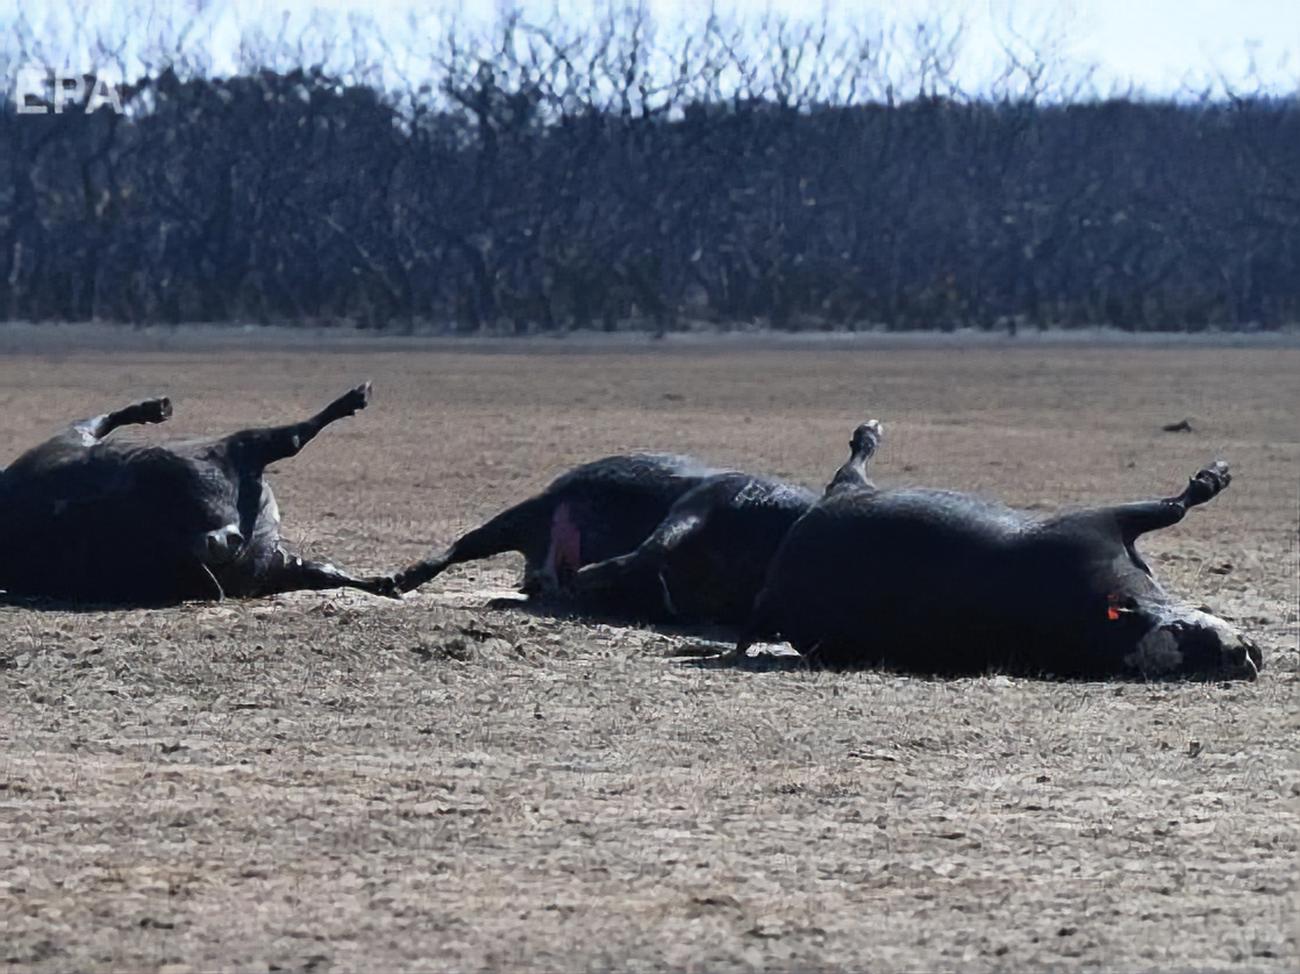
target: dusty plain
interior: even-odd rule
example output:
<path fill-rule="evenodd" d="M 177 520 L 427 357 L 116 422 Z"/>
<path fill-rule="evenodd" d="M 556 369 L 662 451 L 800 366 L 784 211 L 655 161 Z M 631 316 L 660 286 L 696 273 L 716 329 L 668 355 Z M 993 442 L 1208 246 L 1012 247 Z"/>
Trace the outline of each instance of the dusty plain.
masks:
<path fill-rule="evenodd" d="M 1265 649 L 1266 669 L 1256 684 L 1062 683 L 1002 676 L 940 681 L 887 673 L 711 668 L 683 658 L 702 638 L 485 608 L 516 579 L 517 559 L 462 566 L 400 604 L 354 593 L 319 593 L 149 611 L 95 611 L 0 599 L 0 958 L 10 970 L 998 970 L 1055 969 L 1292 971 L 1300 967 L 1297 847 L 1300 824 L 1300 663 L 1297 654 L 1300 488 L 1300 348 L 1204 343 L 934 342 L 548 341 L 464 344 L 241 332 L 153 333 L 6 329 L 0 336 L 0 464 L 68 420 L 155 393 L 173 396 L 177 415 L 160 435 L 195 435 L 299 417 L 363 378 L 376 383 L 371 409 L 332 428 L 273 474 L 288 533 L 306 551 L 362 571 L 387 570 L 427 552 L 581 460 L 638 447 L 679 451 L 820 485 L 842 459 L 851 426 L 873 415 L 888 427 L 876 479 L 980 491 L 1037 510 L 1171 494 L 1207 459 L 1229 458 L 1237 476 L 1228 492 L 1143 548 L 1168 586 L 1252 630 Z M 1160 431 L 1187 416 L 1193 433 Z"/>

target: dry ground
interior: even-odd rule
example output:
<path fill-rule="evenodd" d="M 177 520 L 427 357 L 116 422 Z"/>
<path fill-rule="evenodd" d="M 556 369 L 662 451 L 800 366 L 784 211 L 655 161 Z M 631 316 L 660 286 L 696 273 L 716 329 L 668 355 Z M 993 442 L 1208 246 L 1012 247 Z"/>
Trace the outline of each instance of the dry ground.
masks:
<path fill-rule="evenodd" d="M 177 401 L 170 433 L 206 433 L 306 413 L 362 377 L 376 381 L 372 408 L 330 430 L 275 476 L 288 529 L 308 550 L 362 570 L 387 569 L 425 552 L 579 460 L 638 446 L 680 450 L 820 485 L 842 458 L 851 426 L 872 414 L 888 424 L 878 481 L 965 487 L 1040 509 L 1174 492 L 1202 462 L 1223 454 L 1238 473 L 1230 492 L 1145 545 L 1167 583 L 1252 629 L 1265 645 L 1267 670 L 1255 685 L 1058 684 L 1001 677 L 940 682 L 878 673 L 720 672 L 673 659 L 684 637 L 485 610 L 485 590 L 508 588 L 517 566 L 509 558 L 458 569 L 403 604 L 336 592 L 155 611 L 77 612 L 19 603 L 0 605 L 0 949 L 10 969 L 865 969 L 1296 970 L 1300 696 L 1296 643 L 1300 352 L 1296 348 L 910 344 L 584 346 L 568 342 L 484 346 L 252 336 L 196 338 L 9 331 L 0 336 L 0 444 L 8 457 L 68 419 L 160 392 Z M 1159 425 L 1187 416 L 1195 433 L 1163 434 Z"/>

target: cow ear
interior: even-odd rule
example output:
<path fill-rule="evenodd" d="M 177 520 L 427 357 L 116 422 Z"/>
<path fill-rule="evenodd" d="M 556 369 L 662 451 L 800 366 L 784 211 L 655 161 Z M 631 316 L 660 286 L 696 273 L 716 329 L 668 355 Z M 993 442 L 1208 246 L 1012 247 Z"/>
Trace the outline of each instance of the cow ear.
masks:
<path fill-rule="evenodd" d="M 1126 616 L 1135 615 L 1139 607 L 1136 599 L 1131 596 L 1112 592 L 1107 595 L 1107 621 L 1116 622 L 1121 620 Z"/>

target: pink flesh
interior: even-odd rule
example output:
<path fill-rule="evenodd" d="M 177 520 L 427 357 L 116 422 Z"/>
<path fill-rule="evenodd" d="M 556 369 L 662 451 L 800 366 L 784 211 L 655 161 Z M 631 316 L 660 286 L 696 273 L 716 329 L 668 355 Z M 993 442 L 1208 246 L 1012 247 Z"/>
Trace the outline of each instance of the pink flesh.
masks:
<path fill-rule="evenodd" d="M 566 577 L 574 573 L 582 566 L 581 551 L 581 535 L 578 525 L 572 518 L 567 504 L 561 504 L 555 510 L 552 520 L 550 545 L 547 558 L 546 572 L 554 578 L 558 579 Z"/>

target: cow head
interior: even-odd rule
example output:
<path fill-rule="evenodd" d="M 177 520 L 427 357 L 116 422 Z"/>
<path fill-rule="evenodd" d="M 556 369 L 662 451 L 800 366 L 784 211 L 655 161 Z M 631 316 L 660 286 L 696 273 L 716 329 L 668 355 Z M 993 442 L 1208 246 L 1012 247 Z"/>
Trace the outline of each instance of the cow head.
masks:
<path fill-rule="evenodd" d="M 1125 602 L 1113 600 L 1108 609 L 1109 624 L 1122 630 L 1124 664 L 1136 674 L 1148 678 L 1185 677 L 1199 679 L 1255 679 L 1263 665 L 1262 653 L 1257 645 L 1234 626 L 1206 611 L 1175 602 L 1145 599 Z"/>

